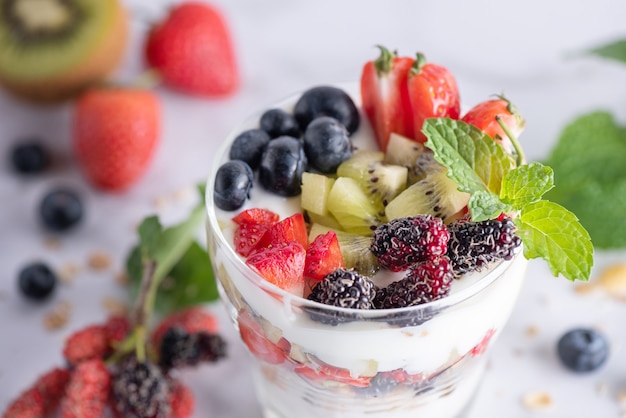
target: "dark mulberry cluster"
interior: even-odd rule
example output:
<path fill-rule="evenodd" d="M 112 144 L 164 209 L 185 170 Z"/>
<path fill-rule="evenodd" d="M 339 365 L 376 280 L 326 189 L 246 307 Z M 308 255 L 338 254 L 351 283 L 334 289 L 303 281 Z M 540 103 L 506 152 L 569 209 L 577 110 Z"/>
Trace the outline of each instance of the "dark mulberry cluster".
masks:
<path fill-rule="evenodd" d="M 203 361 L 214 362 L 226 356 L 226 344 L 222 337 L 216 334 L 212 334 L 205 332 L 188 333 L 185 329 L 179 326 L 170 327 L 163 337 L 160 347 L 160 364 L 165 370 L 187 366 L 195 366 Z"/>
<path fill-rule="evenodd" d="M 376 255 L 381 266 L 395 272 L 405 270 L 415 263 L 446 254 L 449 235 L 448 229 L 441 219 L 428 215 L 419 215 L 414 217 L 400 218 L 381 225 L 375 230 L 371 245 L 371 251 Z"/>
<path fill-rule="evenodd" d="M 482 270 L 488 264 L 499 259 L 510 260 L 514 255 L 515 249 L 521 245 L 521 240 L 515 233 L 516 229 L 512 219 L 506 218 L 502 220 L 491 220 L 476 222 L 458 221 L 449 225 L 450 237 L 447 254 L 452 264 L 453 273 L 457 277 L 470 272 Z"/>
<path fill-rule="evenodd" d="M 371 309 L 374 307 L 373 302 L 376 292 L 376 287 L 371 279 L 352 270 L 342 269 L 338 269 L 329 274 L 312 289 L 312 293 L 308 297 L 308 299 L 314 301 L 337 307 L 357 309 Z M 329 315 L 329 314 L 313 308 L 308 308 L 313 319 L 323 323 L 332 324 L 337 324 L 341 322 L 345 322 L 354 319 L 347 315 L 339 314 Z"/>

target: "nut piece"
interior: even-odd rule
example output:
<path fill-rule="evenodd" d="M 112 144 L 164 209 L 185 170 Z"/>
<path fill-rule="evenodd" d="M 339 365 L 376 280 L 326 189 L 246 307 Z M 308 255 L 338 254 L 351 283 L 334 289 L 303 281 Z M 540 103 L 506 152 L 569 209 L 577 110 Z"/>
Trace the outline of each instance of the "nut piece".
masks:
<path fill-rule="evenodd" d="M 522 402 L 525 407 L 530 410 L 543 410 L 552 407 L 553 403 L 552 399 L 548 393 L 539 391 L 534 391 L 526 394 L 522 397 Z"/>
<path fill-rule="evenodd" d="M 71 306 L 70 302 L 66 301 L 61 301 L 52 311 L 45 315 L 44 320 L 44 327 L 48 330 L 56 330 L 61 328 L 67 324 L 71 311 Z"/>

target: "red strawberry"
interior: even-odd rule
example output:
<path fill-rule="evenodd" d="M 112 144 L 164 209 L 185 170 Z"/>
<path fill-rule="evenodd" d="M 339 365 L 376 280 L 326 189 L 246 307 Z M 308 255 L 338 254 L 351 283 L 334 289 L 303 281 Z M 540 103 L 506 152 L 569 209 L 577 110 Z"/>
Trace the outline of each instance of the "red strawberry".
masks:
<path fill-rule="evenodd" d="M 485 334 L 480 342 L 470 350 L 471 356 L 478 356 L 484 353 L 487 349 L 490 342 L 492 338 L 495 334 L 497 330 L 490 328 Z"/>
<path fill-rule="evenodd" d="M 497 97 L 499 98 L 485 101 L 478 104 L 468 111 L 462 118 L 463 121 L 475 126 L 498 142 L 502 144 L 506 152 L 512 153 L 514 148 L 510 139 L 496 119 L 498 116 L 516 138 L 524 130 L 525 122 L 521 117 L 516 108 L 511 102 L 502 96 Z"/>
<path fill-rule="evenodd" d="M 154 347 L 160 347 L 161 341 L 166 332 L 173 326 L 178 326 L 182 328 L 188 333 L 207 332 L 205 333 L 214 334 L 218 332 L 219 324 L 216 317 L 206 310 L 198 306 L 194 306 L 171 314 L 162 319 L 153 332 L 151 337 L 151 341 Z"/>
<path fill-rule="evenodd" d="M 375 135 L 381 150 L 385 151 L 391 133 L 394 132 L 403 136 L 413 137 L 413 119 L 406 85 L 408 74 L 414 60 L 407 57 L 398 57 L 395 52 L 391 52 L 380 45 L 381 53 L 377 60 L 367 62 L 363 67 L 360 84 L 362 101 L 362 106 L 374 130 Z"/>
<path fill-rule="evenodd" d="M 263 236 L 270 226 L 276 223 L 279 219 L 279 215 L 266 209 L 256 208 L 251 208 L 243 211 L 232 219 L 238 226 L 234 234 L 234 242 L 235 250 L 242 256 L 247 257 L 256 247 Z"/>
<path fill-rule="evenodd" d="M 117 191 L 125 189 L 138 180 L 149 166 L 160 136 L 160 106 L 157 96 L 146 90 L 120 88 L 102 88 L 89 91 L 77 100 L 73 124 L 73 146 L 74 152 L 87 179 L 95 186 L 106 190 Z"/>
<path fill-rule="evenodd" d="M 284 362 L 286 358 L 285 351 L 268 339 L 264 334 L 261 326 L 248 311 L 240 310 L 237 320 L 238 322 L 238 327 L 242 340 L 254 356 L 270 364 L 280 364 Z"/>
<path fill-rule="evenodd" d="M 267 248 L 271 246 L 283 245 L 290 242 L 297 242 L 304 248 L 306 248 L 308 244 L 308 235 L 303 214 L 299 212 L 270 226 L 266 233 L 261 238 L 257 247 L 259 249 Z"/>
<path fill-rule="evenodd" d="M 293 241 L 285 244 L 277 245 L 267 248 L 256 250 L 246 261 L 247 265 L 254 269 L 266 280 L 281 288 L 298 296 L 302 296 L 304 289 L 304 279 L 303 275 L 306 255 L 306 250 L 297 242 Z"/>
<path fill-rule="evenodd" d="M 339 268 L 345 267 L 338 239 L 334 231 L 330 231 L 325 234 L 317 235 L 307 248 L 304 271 L 304 275 L 307 280 L 308 287 L 312 288 L 315 284 L 323 279 L 326 275 Z"/>
<path fill-rule="evenodd" d="M 361 376 L 353 377 L 348 369 L 339 368 L 326 365 L 322 365 L 315 369 L 303 365 L 301 366 L 297 366 L 294 370 L 297 374 L 313 382 L 318 382 L 326 385 L 330 382 L 345 384 L 355 387 L 367 387 L 370 385 L 371 377 L 367 377 Z"/>
<path fill-rule="evenodd" d="M 233 93 L 239 85 L 239 74 L 235 55 L 227 23 L 219 10 L 209 4 L 197 2 L 187 2 L 173 7 L 164 21 L 156 25 L 149 34 L 145 48 L 147 64 L 159 72 L 165 84 L 186 93 L 202 96 L 223 96 Z"/>
<path fill-rule="evenodd" d="M 414 131 L 413 138 L 417 141 L 422 143 L 426 142 L 426 137 L 421 131 L 424 120 L 433 117 L 448 117 L 454 119 L 458 119 L 460 115 L 460 96 L 456 81 L 452 74 L 443 66 L 427 62 L 423 54 L 418 53 L 415 61 L 408 75 L 408 89 L 413 115 Z"/>

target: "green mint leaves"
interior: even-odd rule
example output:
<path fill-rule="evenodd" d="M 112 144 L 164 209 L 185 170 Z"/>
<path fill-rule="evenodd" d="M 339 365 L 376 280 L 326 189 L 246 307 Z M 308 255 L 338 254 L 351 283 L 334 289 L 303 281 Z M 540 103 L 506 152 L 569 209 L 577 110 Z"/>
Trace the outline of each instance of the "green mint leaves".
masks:
<path fill-rule="evenodd" d="M 549 192 L 547 197 L 575 212 L 589 233 L 596 247 L 605 249 L 626 247 L 626 224 L 623 219 L 626 208 L 626 128 L 618 125 L 612 115 L 603 111 L 597 111 L 577 118 L 565 127 L 546 161 L 554 170 L 559 187 Z"/>
<path fill-rule="evenodd" d="M 131 251 L 126 261 L 127 271 L 134 290 L 138 290 L 143 276 L 145 266 L 150 262 L 155 263 L 154 280 L 159 284 L 156 294 L 148 296 L 154 299 L 155 309 L 164 314 L 196 304 L 212 301 L 218 298 L 216 283 L 208 254 L 195 240 L 195 236 L 203 224 L 205 217 L 204 207 L 202 203 L 191 211 L 190 215 L 179 224 L 164 228 L 161 224 L 157 216 L 150 216 L 144 219 L 138 228 L 139 242 Z"/>
<path fill-rule="evenodd" d="M 603 58 L 610 59 L 626 63 L 626 40 L 617 40 L 617 41 L 601 46 L 591 49 L 587 51 L 589 54 L 596 55 Z"/>
<path fill-rule="evenodd" d="M 514 219 L 524 246 L 524 255 L 528 258 L 542 258 L 548 262 L 551 272 L 555 275 L 561 274 L 570 280 L 588 280 L 593 262 L 593 248 L 589 235 L 578 221 L 576 216 L 560 205 L 540 199 L 554 186 L 553 172 L 551 168 L 536 162 L 515 167 L 512 158 L 495 142 L 488 136 L 473 126 L 461 121 L 444 118 L 435 118 L 424 121 L 423 130 L 428 139 L 425 145 L 433 151 L 435 159 L 447 168 L 449 177 L 459 185 L 459 190 L 471 194 L 468 205 L 473 221 L 480 221 L 496 217 L 503 212 L 519 214 Z"/>

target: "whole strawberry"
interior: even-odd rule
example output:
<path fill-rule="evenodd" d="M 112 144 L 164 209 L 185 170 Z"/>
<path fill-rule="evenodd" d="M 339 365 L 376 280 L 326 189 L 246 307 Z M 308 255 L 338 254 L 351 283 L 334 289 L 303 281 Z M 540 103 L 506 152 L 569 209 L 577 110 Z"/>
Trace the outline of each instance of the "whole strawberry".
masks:
<path fill-rule="evenodd" d="M 149 34 L 145 47 L 145 54 L 148 65 L 158 71 L 165 84 L 186 93 L 201 96 L 224 96 L 233 93 L 239 85 L 239 72 L 227 23 L 219 10 L 207 4 L 196 2 L 187 2 L 173 7 L 165 20 L 154 27 Z"/>
<path fill-rule="evenodd" d="M 96 187 L 111 191 L 121 191 L 132 185 L 144 174 L 150 163 L 159 140 L 161 111 L 157 96 L 146 90 L 127 88 L 102 88 L 90 90 L 76 101 L 73 125 L 73 148 L 82 170 L 89 181 Z"/>

